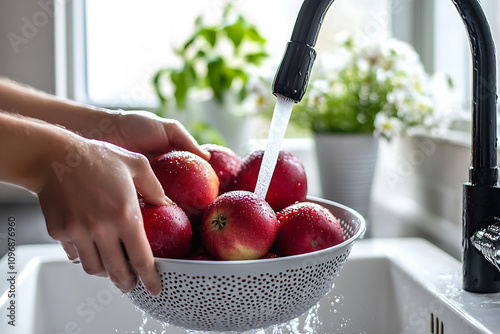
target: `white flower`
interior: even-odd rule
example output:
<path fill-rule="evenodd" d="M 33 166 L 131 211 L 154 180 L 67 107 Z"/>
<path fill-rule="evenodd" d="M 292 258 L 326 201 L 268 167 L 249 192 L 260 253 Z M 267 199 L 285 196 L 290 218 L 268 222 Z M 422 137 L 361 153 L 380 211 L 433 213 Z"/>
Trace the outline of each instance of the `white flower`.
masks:
<path fill-rule="evenodd" d="M 409 44 L 395 39 L 379 41 L 353 37 L 342 33 L 336 39 L 338 46 L 333 54 L 322 54 L 316 63 L 305 100 L 305 107 L 309 109 L 308 115 L 312 120 L 311 125 L 321 122 L 320 131 L 337 131 L 334 123 L 322 122 L 329 117 L 344 117 L 343 122 L 352 122 L 352 119 L 374 119 L 375 133 L 389 139 L 415 128 L 433 128 L 438 124 L 434 111 L 438 108 L 446 108 L 442 96 L 450 96 L 448 82 L 442 78 L 433 79 L 426 72 L 418 54 Z M 354 112 L 362 109 L 364 113 L 353 117 L 347 116 L 350 109 Z M 321 110 L 321 115 L 313 116 Z M 339 113 L 330 111 L 339 109 Z M 352 129 L 357 129 L 354 123 Z"/>
<path fill-rule="evenodd" d="M 375 134 L 383 137 L 388 139 L 397 136 L 401 134 L 403 127 L 401 120 L 396 117 L 388 117 L 385 113 L 381 112 L 376 115 L 375 121 Z"/>

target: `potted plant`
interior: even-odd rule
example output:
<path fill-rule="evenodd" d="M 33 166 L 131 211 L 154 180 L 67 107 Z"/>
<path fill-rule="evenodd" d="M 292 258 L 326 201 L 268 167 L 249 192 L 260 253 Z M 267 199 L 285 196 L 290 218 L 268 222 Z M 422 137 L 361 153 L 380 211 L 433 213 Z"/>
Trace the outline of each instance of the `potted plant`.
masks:
<path fill-rule="evenodd" d="M 248 82 L 251 76 L 252 71 L 264 61 L 268 56 L 265 49 L 266 41 L 255 26 L 249 22 L 243 15 L 235 13 L 232 2 L 228 2 L 224 8 L 220 21 L 215 24 L 206 24 L 201 15 L 197 17 L 193 34 L 189 36 L 183 46 L 175 51 L 181 62 L 180 66 L 160 69 L 155 75 L 153 80 L 155 91 L 161 103 L 159 110 L 162 115 L 166 115 L 166 111 L 175 109 L 186 113 L 185 121 L 188 128 L 200 142 L 217 142 L 222 139 L 213 136 L 217 133 L 212 128 L 220 132 L 229 146 L 238 140 L 233 136 L 241 136 L 245 131 L 245 125 L 242 118 L 250 113 L 240 107 L 249 95 Z"/>
<path fill-rule="evenodd" d="M 364 215 L 368 214 L 371 189 L 378 149 L 378 136 L 389 140 L 395 136 L 419 129 L 429 129 L 437 124 L 434 112 L 434 104 L 432 85 L 432 79 L 425 71 L 418 55 L 409 44 L 394 39 L 390 39 L 377 42 L 364 40 L 360 37 L 341 35 L 337 40 L 337 50 L 331 55 L 322 54 L 314 68 L 307 93 L 302 101 L 296 105 L 292 114 L 292 122 L 310 129 L 314 134 L 316 145 L 323 196 L 352 207 Z"/>

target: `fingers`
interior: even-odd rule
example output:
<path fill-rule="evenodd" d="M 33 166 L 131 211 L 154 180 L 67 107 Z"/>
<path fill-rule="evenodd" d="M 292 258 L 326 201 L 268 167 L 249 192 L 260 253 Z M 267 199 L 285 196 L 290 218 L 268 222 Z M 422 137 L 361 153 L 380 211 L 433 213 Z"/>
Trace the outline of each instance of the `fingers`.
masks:
<path fill-rule="evenodd" d="M 153 295 L 157 295 L 161 289 L 161 282 L 154 263 L 154 258 L 142 225 L 136 221 L 131 224 L 132 228 L 123 227 L 123 230 L 128 232 L 124 234 L 122 243 L 119 238 L 120 233 L 113 228 L 97 228 L 93 232 L 86 235 L 82 234 L 75 238 L 74 242 L 60 242 L 73 264 L 75 259 L 79 259 L 85 272 L 90 275 L 109 278 L 121 292 L 126 293 L 135 288 L 137 283 L 137 275 L 140 277 L 144 285 Z M 128 254 L 131 262 L 126 258 Z"/>
<path fill-rule="evenodd" d="M 68 241 L 64 242 L 61 241 L 60 243 L 66 253 L 68 258 L 71 262 L 75 264 L 79 264 L 80 262 L 79 256 L 74 244 L 73 243 Z"/>
<path fill-rule="evenodd" d="M 135 288 L 137 283 L 137 275 L 140 277 L 145 287 L 154 295 L 158 294 L 161 289 L 161 282 L 154 263 L 154 258 L 142 225 L 139 220 L 134 222 L 128 222 L 132 228 L 123 226 L 122 230 L 128 232 L 122 237 L 123 245 L 119 237 L 121 233 L 108 226 L 97 228 L 88 233 L 78 233 L 73 242 L 65 241 L 60 243 L 70 259 L 74 263 L 81 263 L 82 267 L 87 274 L 102 277 L 108 277 L 122 293 L 126 293 Z M 130 263 L 127 257 L 129 253 Z"/>
<path fill-rule="evenodd" d="M 171 205 L 172 201 L 166 196 L 162 187 L 160 183 L 156 177 L 148 161 L 144 156 L 138 155 L 138 160 L 137 167 L 135 173 L 133 177 L 134 184 L 137 190 L 144 198 L 148 202 L 152 204 L 161 205 Z"/>
<path fill-rule="evenodd" d="M 170 142 L 173 149 L 188 151 L 198 155 L 202 157 L 203 159 L 208 160 L 210 159 L 210 153 L 204 150 L 202 150 L 194 138 L 179 121 L 171 120 L 167 121 L 169 122 L 165 122 L 166 132 Z"/>
<path fill-rule="evenodd" d="M 100 254 L 96 245 L 93 240 L 89 236 L 84 238 L 79 238 L 74 241 L 75 246 L 83 268 L 87 274 L 102 277 L 108 277 L 107 272 L 105 268 L 101 259 L 101 254 Z"/>
<path fill-rule="evenodd" d="M 55 214 L 53 210 L 48 210 L 45 207 L 44 213 L 48 232 L 52 238 L 60 243 L 66 253 L 68 258 L 71 262 L 76 264 L 81 263 L 84 270 L 87 274 L 103 277 L 107 276 L 106 271 L 102 262 L 97 248 L 92 238 L 89 234 L 89 230 L 76 220 L 67 216 Z M 43 195 L 40 203 L 45 204 Z"/>
<path fill-rule="evenodd" d="M 129 258 L 130 263 L 136 273 L 140 278 L 145 287 L 151 294 L 156 295 L 161 291 L 161 279 L 156 269 L 153 255 L 144 230 L 141 223 L 140 228 L 136 231 L 132 231 L 122 237 L 123 243 Z"/>
<path fill-rule="evenodd" d="M 133 272 L 125 256 L 120 240 L 114 238 L 111 240 L 106 240 L 98 243 L 98 247 L 104 267 L 110 279 L 121 292 L 126 293 L 134 289 L 137 283 L 137 277 Z"/>

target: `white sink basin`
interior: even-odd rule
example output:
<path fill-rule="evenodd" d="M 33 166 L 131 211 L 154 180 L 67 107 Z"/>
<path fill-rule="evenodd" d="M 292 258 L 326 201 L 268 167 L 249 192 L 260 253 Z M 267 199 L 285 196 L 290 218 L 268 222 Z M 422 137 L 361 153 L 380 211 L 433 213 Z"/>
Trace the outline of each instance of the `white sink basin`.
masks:
<path fill-rule="evenodd" d="M 283 333 L 368 333 L 373 334 L 416 333 L 456 334 L 465 333 L 500 333 L 500 294 L 473 294 L 461 290 L 461 263 L 422 239 L 373 239 L 357 241 L 332 291 L 323 298 L 315 312 L 304 315 L 283 329 Z M 162 326 L 154 320 L 149 319 L 141 332 L 140 327 L 143 322 L 141 313 L 105 279 L 86 275 L 79 265 L 74 265 L 69 262 L 59 245 L 18 246 L 16 251 L 15 298 L 9 298 L 8 262 L 5 256 L 0 262 L 0 268 L 8 276 L 0 282 L 0 333 L 38 334 L 83 333 L 162 333 Z M 8 325 L 11 301 L 15 303 L 15 327 Z M 169 327 L 166 334 L 187 333 L 181 329 Z M 272 333 L 272 329 L 268 329 L 265 333 Z"/>

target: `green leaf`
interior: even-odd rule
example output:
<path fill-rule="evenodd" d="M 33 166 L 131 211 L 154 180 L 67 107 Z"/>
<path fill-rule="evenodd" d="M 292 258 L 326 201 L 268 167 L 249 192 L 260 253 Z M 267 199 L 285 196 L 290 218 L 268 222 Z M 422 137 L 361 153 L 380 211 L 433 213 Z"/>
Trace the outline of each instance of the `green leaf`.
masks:
<path fill-rule="evenodd" d="M 246 55 L 245 56 L 246 61 L 251 64 L 260 65 L 261 65 L 264 60 L 269 56 L 269 54 L 263 51 L 259 51 L 261 52 L 250 53 Z"/>
<path fill-rule="evenodd" d="M 180 55 L 180 56 L 184 55 L 186 50 L 192 45 L 197 38 L 198 36 L 198 34 L 196 33 L 185 43 L 182 49 L 178 50 L 176 50 L 176 53 Z"/>
<path fill-rule="evenodd" d="M 242 102 L 248 95 L 247 83 L 245 82 L 242 87 L 238 93 L 238 96 L 239 102 Z M 270 92 L 271 94 L 271 90 L 270 88 Z"/>
<path fill-rule="evenodd" d="M 233 79 L 235 75 L 233 70 L 227 66 L 223 58 L 218 57 L 208 63 L 207 70 L 207 79 L 209 87 L 211 88 L 214 94 L 215 98 L 221 102 L 223 101 L 223 93 L 230 88 Z"/>
<path fill-rule="evenodd" d="M 185 43 L 182 49 L 184 51 L 186 51 L 194 42 L 199 36 L 200 32 L 203 28 L 203 20 L 201 15 L 196 18 L 194 23 L 195 29 L 195 31 L 191 37 Z M 181 53 L 184 54 L 184 53 L 185 52 Z"/>
<path fill-rule="evenodd" d="M 192 87 L 194 82 L 196 82 L 196 73 L 191 65 L 188 63 L 180 70 L 175 70 L 170 73 L 170 78 L 175 88 L 174 91 L 174 95 L 176 102 L 177 107 L 180 109 L 185 109 L 186 105 L 187 96 L 190 88 Z"/>
<path fill-rule="evenodd" d="M 173 71 L 171 75 L 171 80 L 173 84 L 175 87 L 174 91 L 174 95 L 176 102 L 177 106 L 181 109 L 185 107 L 188 90 L 187 79 L 183 71 Z"/>
<path fill-rule="evenodd" d="M 170 72 L 169 69 L 162 69 L 157 72 L 153 78 L 152 82 L 155 92 L 159 99 L 162 105 L 166 104 L 167 100 L 166 96 L 163 93 L 161 89 L 161 79 Z"/>
<path fill-rule="evenodd" d="M 199 144 L 215 144 L 223 146 L 228 146 L 222 135 L 208 124 L 202 121 L 198 121 L 193 124 L 190 128 L 190 132 Z"/>
<path fill-rule="evenodd" d="M 264 45 L 266 43 L 266 39 L 258 32 L 257 28 L 253 25 L 251 25 L 246 31 L 246 35 L 249 39 L 250 40 L 259 43 L 260 45 Z"/>
<path fill-rule="evenodd" d="M 240 46 L 244 38 L 245 34 L 245 30 L 242 23 L 241 16 L 237 21 L 230 25 L 225 26 L 223 29 L 227 36 L 231 41 L 237 50 Z"/>
<path fill-rule="evenodd" d="M 225 6 L 223 12 L 223 21 L 226 21 L 230 14 L 234 8 L 232 1 L 228 1 Z"/>
<path fill-rule="evenodd" d="M 198 15 L 200 16 L 197 16 L 194 23 L 196 30 L 200 30 L 203 26 L 203 19 L 202 15 Z"/>
<path fill-rule="evenodd" d="M 203 58 L 207 57 L 207 53 L 204 50 L 200 50 L 196 53 L 195 58 L 201 59 L 205 59 Z"/>
<path fill-rule="evenodd" d="M 234 78 L 238 78 L 245 84 L 248 80 L 249 77 L 247 73 L 241 69 L 236 68 L 232 68 L 231 70 L 231 74 Z"/>
<path fill-rule="evenodd" d="M 199 31 L 199 35 L 205 38 L 206 41 L 210 44 L 212 48 L 214 47 L 217 40 L 217 30 L 213 28 L 204 28 Z"/>

